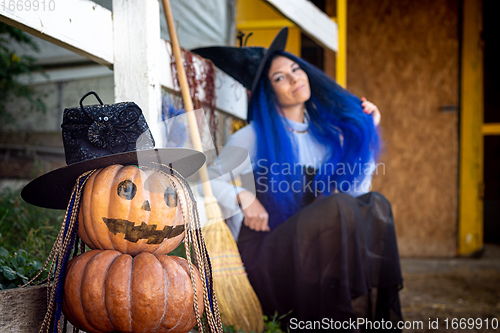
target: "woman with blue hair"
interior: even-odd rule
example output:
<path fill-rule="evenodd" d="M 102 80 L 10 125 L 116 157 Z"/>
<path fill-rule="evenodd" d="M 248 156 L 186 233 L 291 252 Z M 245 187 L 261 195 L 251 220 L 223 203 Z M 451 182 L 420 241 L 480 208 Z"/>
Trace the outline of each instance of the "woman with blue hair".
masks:
<path fill-rule="evenodd" d="M 380 149 L 380 140 L 377 130 L 381 115 L 375 105 L 348 92 L 315 67 L 284 51 L 288 31 L 284 27 L 268 49 L 252 47 L 237 48 L 215 47 L 197 49 L 192 51 L 211 60 L 220 68 L 251 90 L 248 106 L 249 125 L 234 134 L 225 146 L 241 146 L 249 151 L 251 162 L 233 172 L 243 177 L 253 170 L 255 183 L 236 188 L 237 197 L 229 195 L 234 190 L 231 184 L 219 181 L 214 184 L 214 193 L 227 216 L 235 215 L 227 220 L 238 241 L 238 246 L 250 281 L 263 307 L 264 313 L 271 316 L 276 312 L 287 316 L 288 327 L 292 330 L 304 330 L 337 329 L 341 331 L 367 330 L 383 323 L 391 325 L 378 328 L 393 329 L 401 316 L 398 291 L 403 287 L 395 231 L 390 203 L 380 193 L 370 192 L 371 178 Z M 234 213 L 240 205 L 243 215 Z"/>

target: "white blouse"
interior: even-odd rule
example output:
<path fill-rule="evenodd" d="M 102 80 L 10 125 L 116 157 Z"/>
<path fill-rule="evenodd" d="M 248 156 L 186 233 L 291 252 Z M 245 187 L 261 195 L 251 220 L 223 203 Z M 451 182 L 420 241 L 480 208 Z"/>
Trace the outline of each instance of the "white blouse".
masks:
<path fill-rule="evenodd" d="M 217 177 L 221 173 L 217 173 L 218 167 L 215 161 L 208 169 L 212 188 L 214 195 L 220 206 L 225 219 L 235 238 L 238 236 L 243 218 L 243 214 L 237 202 L 236 195 L 243 190 L 247 190 L 255 194 L 255 185 L 252 181 L 253 186 L 248 186 L 245 188 L 234 185 L 234 180 L 241 175 L 253 175 L 253 170 L 256 164 L 257 139 L 253 121 L 232 135 L 219 155 L 218 160 L 223 162 L 231 159 L 231 151 L 225 147 L 235 146 L 244 148 L 249 152 L 249 157 L 239 166 L 230 173 Z M 296 122 L 283 117 L 283 119 L 288 122 L 290 129 L 294 130 L 293 134 L 298 147 L 299 158 L 298 159 L 300 165 L 305 167 L 310 166 L 317 170 L 322 167 L 322 163 L 328 153 L 327 147 L 316 140 L 311 133 L 307 131 L 309 124 L 306 116 L 303 123 Z M 375 164 L 372 160 L 369 166 L 364 171 L 359 170 L 361 177 L 358 185 L 353 187 L 349 186 L 343 188 L 342 191 L 355 197 L 370 192 L 372 174 L 375 169 Z M 202 191 L 201 185 L 198 190 Z"/>

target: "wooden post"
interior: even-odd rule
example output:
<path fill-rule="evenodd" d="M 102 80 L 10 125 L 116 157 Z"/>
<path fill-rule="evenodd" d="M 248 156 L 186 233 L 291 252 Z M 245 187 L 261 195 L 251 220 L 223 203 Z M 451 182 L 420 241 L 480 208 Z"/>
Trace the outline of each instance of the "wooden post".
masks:
<path fill-rule="evenodd" d="M 338 50 L 336 56 L 336 80 L 338 84 L 345 88 L 346 84 L 347 69 L 346 68 L 347 64 L 346 60 L 347 54 L 346 46 L 347 32 L 347 0 L 337 0 L 337 11 L 338 37 Z"/>
<path fill-rule="evenodd" d="M 160 10 L 158 0 L 113 0 L 114 63 L 115 102 L 128 101 L 133 101 L 141 108 L 152 131 L 158 148 L 165 143 L 160 142 L 162 135 L 155 133 L 156 124 L 160 123 L 161 109 L 160 60 Z M 164 63 L 169 63 L 171 59 L 163 59 Z"/>
<path fill-rule="evenodd" d="M 483 158 L 483 137 L 481 131 L 483 120 L 483 54 L 481 38 L 482 22 L 481 0 L 463 0 L 463 7 L 461 77 L 460 144 L 459 207 L 458 242 L 458 255 L 469 255 L 483 248 L 483 202 L 482 193 L 483 172 L 482 168 Z"/>

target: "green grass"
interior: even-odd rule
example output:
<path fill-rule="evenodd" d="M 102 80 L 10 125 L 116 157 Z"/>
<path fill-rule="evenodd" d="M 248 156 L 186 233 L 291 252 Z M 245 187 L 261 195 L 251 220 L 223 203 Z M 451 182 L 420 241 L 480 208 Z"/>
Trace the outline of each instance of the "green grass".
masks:
<path fill-rule="evenodd" d="M 25 283 L 37 274 L 48 256 L 59 231 L 64 215 L 64 211 L 56 211 L 33 206 L 23 201 L 20 196 L 20 191 L 14 191 L 7 189 L 0 193 L 0 289 L 4 289 L 17 287 Z M 40 278 L 44 279 L 47 275 L 46 271 Z"/>
<path fill-rule="evenodd" d="M 264 315 L 264 329 L 262 333 L 285 333 L 285 331 L 283 331 L 281 327 L 280 320 L 284 318 L 284 316 L 279 316 L 276 312 L 273 317 L 269 318 L 268 316 Z M 249 332 L 245 332 L 242 330 L 236 330 L 234 326 L 227 326 L 223 325 L 223 329 L 224 333 L 256 333 L 253 331 Z"/>
<path fill-rule="evenodd" d="M 23 201 L 20 196 L 20 191 L 14 191 L 7 189 L 0 194 L 0 246 L 11 252 L 16 252 L 20 249 L 26 251 L 29 255 L 30 260 L 34 260 L 44 262 L 48 255 L 58 234 L 65 212 L 61 211 L 46 209 L 31 205 Z"/>
<path fill-rule="evenodd" d="M 18 287 L 26 283 L 40 271 L 43 265 L 38 261 L 29 260 L 28 255 L 25 250 L 18 250 L 17 252 L 11 253 L 4 248 L 0 246 L 0 289 L 8 289 Z M 45 271 L 39 278 L 43 279 L 47 277 L 47 272 Z"/>

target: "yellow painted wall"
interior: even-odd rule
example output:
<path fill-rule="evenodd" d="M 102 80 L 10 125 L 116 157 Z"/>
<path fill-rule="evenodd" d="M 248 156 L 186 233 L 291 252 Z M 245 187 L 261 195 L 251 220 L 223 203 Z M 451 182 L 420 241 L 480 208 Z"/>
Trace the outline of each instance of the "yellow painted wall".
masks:
<path fill-rule="evenodd" d="M 259 46 L 268 47 L 279 30 L 285 25 L 289 27 L 289 33 L 286 50 L 300 57 L 300 49 L 301 45 L 300 40 L 300 31 L 293 23 L 286 19 L 277 11 L 268 4 L 261 0 L 239 0 L 237 4 L 237 17 L 236 19 L 238 31 L 241 31 L 246 34 L 251 32 L 254 34 L 248 38 L 247 46 Z M 239 41 L 237 41 L 237 46 Z"/>

